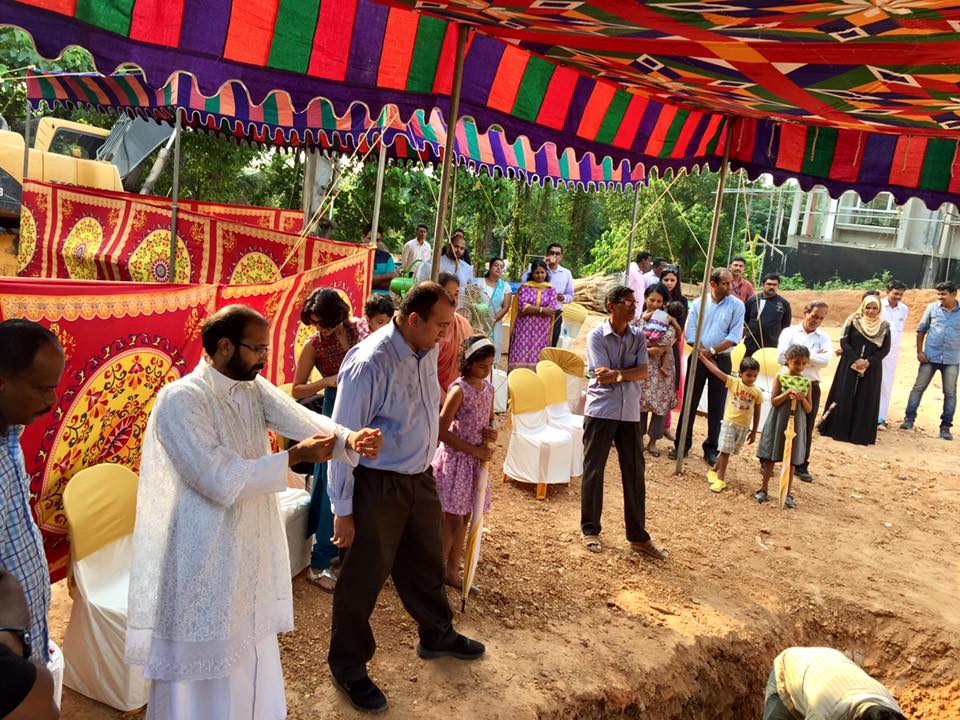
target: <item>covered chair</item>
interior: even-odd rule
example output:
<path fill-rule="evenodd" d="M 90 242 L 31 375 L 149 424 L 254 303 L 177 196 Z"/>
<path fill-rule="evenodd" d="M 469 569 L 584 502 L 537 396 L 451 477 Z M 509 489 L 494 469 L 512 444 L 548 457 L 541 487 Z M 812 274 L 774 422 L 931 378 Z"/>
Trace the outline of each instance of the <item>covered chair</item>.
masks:
<path fill-rule="evenodd" d="M 547 406 L 546 410 L 549 424 L 567 431 L 571 435 L 572 447 L 570 476 L 581 476 L 583 471 L 583 416 L 572 413 L 567 402 L 566 391 L 566 377 L 561 368 L 551 361 L 543 360 L 537 363 L 536 373 L 545 385 Z"/>
<path fill-rule="evenodd" d="M 777 359 L 778 352 L 776 348 L 760 348 L 751 356 L 760 363 L 760 369 L 756 385 L 763 393 L 764 401 L 761 407 L 760 424 L 762 428 L 772 407 L 771 400 L 774 380 L 780 371 L 780 365 Z"/>
<path fill-rule="evenodd" d="M 540 360 L 549 360 L 556 364 L 564 372 L 567 382 L 567 400 L 572 412 L 581 404 L 581 396 L 585 385 L 586 367 L 582 358 L 574 352 L 564 349 L 548 347 L 541 350 Z"/>
<path fill-rule="evenodd" d="M 546 499 L 548 484 L 568 483 L 571 477 L 572 445 L 570 433 L 549 424 L 546 410 L 547 402 L 544 384 L 537 374 L 525 367 L 510 373 L 508 377 L 510 411 L 512 415 L 512 429 L 503 468 L 505 483 L 511 479 L 537 485 L 537 499 Z"/>
<path fill-rule="evenodd" d="M 65 666 L 63 682 L 67 687 L 116 709 L 126 712 L 142 707 L 148 700 L 149 686 L 140 667 L 127 664 L 124 658 L 125 637 L 127 625 L 128 591 L 138 479 L 132 471 L 120 465 L 102 464 L 82 470 L 71 478 L 63 493 L 63 506 L 68 521 L 71 547 L 71 593 L 73 600 L 70 620 L 63 641 Z"/>
<path fill-rule="evenodd" d="M 582 327 L 588 316 L 588 311 L 583 305 L 571 302 L 564 306 L 562 312 L 562 324 L 559 342 L 559 346 L 564 349 L 568 349 L 575 342 L 581 331 Z"/>

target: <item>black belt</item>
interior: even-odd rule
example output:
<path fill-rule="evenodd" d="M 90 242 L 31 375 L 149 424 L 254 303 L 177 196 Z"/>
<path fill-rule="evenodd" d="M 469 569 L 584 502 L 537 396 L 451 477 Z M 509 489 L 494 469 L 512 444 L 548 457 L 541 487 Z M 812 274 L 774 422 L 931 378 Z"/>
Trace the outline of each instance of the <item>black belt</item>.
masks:
<path fill-rule="evenodd" d="M 414 479 L 429 473 L 432 470 L 432 466 L 429 466 L 424 470 L 420 472 L 411 474 L 403 473 L 386 469 L 374 468 L 358 464 L 357 469 L 386 476 L 391 476 L 403 479 Z"/>

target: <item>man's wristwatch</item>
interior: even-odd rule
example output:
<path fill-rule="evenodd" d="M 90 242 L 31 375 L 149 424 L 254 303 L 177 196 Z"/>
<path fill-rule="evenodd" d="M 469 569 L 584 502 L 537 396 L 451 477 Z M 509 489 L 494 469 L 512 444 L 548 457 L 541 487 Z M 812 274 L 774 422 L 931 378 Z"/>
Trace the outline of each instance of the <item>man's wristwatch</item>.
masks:
<path fill-rule="evenodd" d="M 22 657 L 25 659 L 29 659 L 32 653 L 32 637 L 29 629 L 21 627 L 0 627 L 0 632 L 8 632 L 18 637 L 22 646 Z"/>
<path fill-rule="evenodd" d="M 616 377 L 616 382 L 618 382 L 618 383 L 623 381 L 623 375 L 621 371 L 618 371 Z"/>

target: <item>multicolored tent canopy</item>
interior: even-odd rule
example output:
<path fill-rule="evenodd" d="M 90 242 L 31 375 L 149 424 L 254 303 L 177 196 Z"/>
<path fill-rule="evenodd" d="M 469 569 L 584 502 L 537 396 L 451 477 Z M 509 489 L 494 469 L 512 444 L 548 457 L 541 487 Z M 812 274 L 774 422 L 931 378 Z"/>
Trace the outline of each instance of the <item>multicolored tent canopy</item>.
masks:
<path fill-rule="evenodd" d="M 719 167 L 718 151 L 728 131 L 735 133 L 734 168 L 798 177 L 804 188 L 823 183 L 833 194 L 853 188 L 866 197 L 889 188 L 900 201 L 916 194 L 932 206 L 956 199 L 960 99 L 960 10 L 951 3 L 907 0 L 788 3 L 765 0 L 648 3 L 617 0 L 513 0 L 503 5 L 481 0 L 430 1 L 392 0 L 394 8 L 364 0 L 129 0 L 123 4 L 67 0 L 11 0 L 0 5 L 0 22 L 25 27 L 47 57 L 74 43 L 90 49 L 101 71 L 136 63 L 152 87 L 160 88 L 179 70 L 193 75 L 202 94 L 214 97 L 229 80 L 242 85 L 249 104 L 264 104 L 275 89 L 303 112 L 315 98 L 324 98 L 340 117 L 359 101 L 376 117 L 385 105 L 396 105 L 405 123 L 424 108 L 448 109 L 456 34 L 445 18 L 476 22 L 483 34 L 472 34 L 467 47 L 461 107 L 482 133 L 496 124 L 510 144 L 523 135 L 537 149 L 549 141 L 580 159 L 589 153 L 616 168 L 628 161 L 632 178 L 657 168 Z M 415 6 L 440 17 L 423 14 L 396 5 Z"/>

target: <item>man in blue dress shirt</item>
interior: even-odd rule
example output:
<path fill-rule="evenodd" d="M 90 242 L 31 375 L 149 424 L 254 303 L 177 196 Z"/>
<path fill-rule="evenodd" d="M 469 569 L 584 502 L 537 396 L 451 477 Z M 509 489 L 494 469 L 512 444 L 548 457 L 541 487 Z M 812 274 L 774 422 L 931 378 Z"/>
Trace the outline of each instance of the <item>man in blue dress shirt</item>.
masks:
<path fill-rule="evenodd" d="M 333 603 L 332 634 L 328 660 L 335 686 L 345 693 L 356 710 L 379 713 L 387 707 L 386 697 L 369 678 L 366 665 L 373 657 L 376 645 L 369 621 L 385 579 L 390 575 L 405 607 L 419 625 L 418 656 L 427 660 L 446 656 L 470 661 L 484 655 L 484 645 L 458 634 L 452 627 L 452 615 L 444 586 L 444 560 L 440 541 L 441 509 L 430 464 L 438 446 L 440 397 L 437 342 L 453 321 L 454 305 L 450 295 L 437 283 L 421 282 L 404 297 L 397 318 L 348 351 L 339 372 L 337 398 L 332 417 L 335 423 L 354 422 L 381 430 L 384 441 L 377 459 L 362 459 L 356 469 L 338 461 L 330 464 L 328 487 L 334 514 L 334 545 L 350 548 L 342 564 Z"/>
<path fill-rule="evenodd" d="M 584 415 L 584 463 L 581 494 L 581 527 L 584 545 L 593 552 L 601 552 L 600 539 L 605 467 L 612 445 L 616 445 L 623 489 L 626 535 L 632 550 L 659 559 L 666 559 L 667 553 L 652 540 L 645 526 L 645 482 L 640 404 L 641 381 L 647 377 L 648 366 L 647 343 L 641 328 L 633 325 L 636 302 L 632 288 L 619 286 L 609 292 L 605 303 L 610 319 L 591 331 L 587 340 L 588 366 L 592 376 L 588 386 Z"/>
<path fill-rule="evenodd" d="M 730 350 L 739 343 L 742 337 L 745 311 L 744 303 L 731 293 L 733 274 L 725 267 L 711 272 L 701 337 L 701 350 L 728 376 L 731 372 Z M 688 454 L 692 444 L 693 423 L 699 399 L 706 383 L 708 395 L 708 434 L 702 445 L 705 461 L 712 466 L 717 462 L 718 440 L 726 397 L 725 383 L 709 372 L 702 363 L 698 363 L 695 377 L 691 377 L 692 353 L 687 364 L 684 402 L 688 393 L 694 393 L 690 408 L 692 415 L 687 430 L 686 438 L 681 438 L 678 431 L 675 441 L 675 448 L 670 454 L 670 459 L 676 459 L 682 441 L 684 457 Z M 699 298 L 691 304 L 685 332 L 686 343 L 692 347 L 695 341 L 698 318 L 701 311 L 701 302 Z M 681 410 L 677 427 L 682 427 L 683 415 Z"/>

